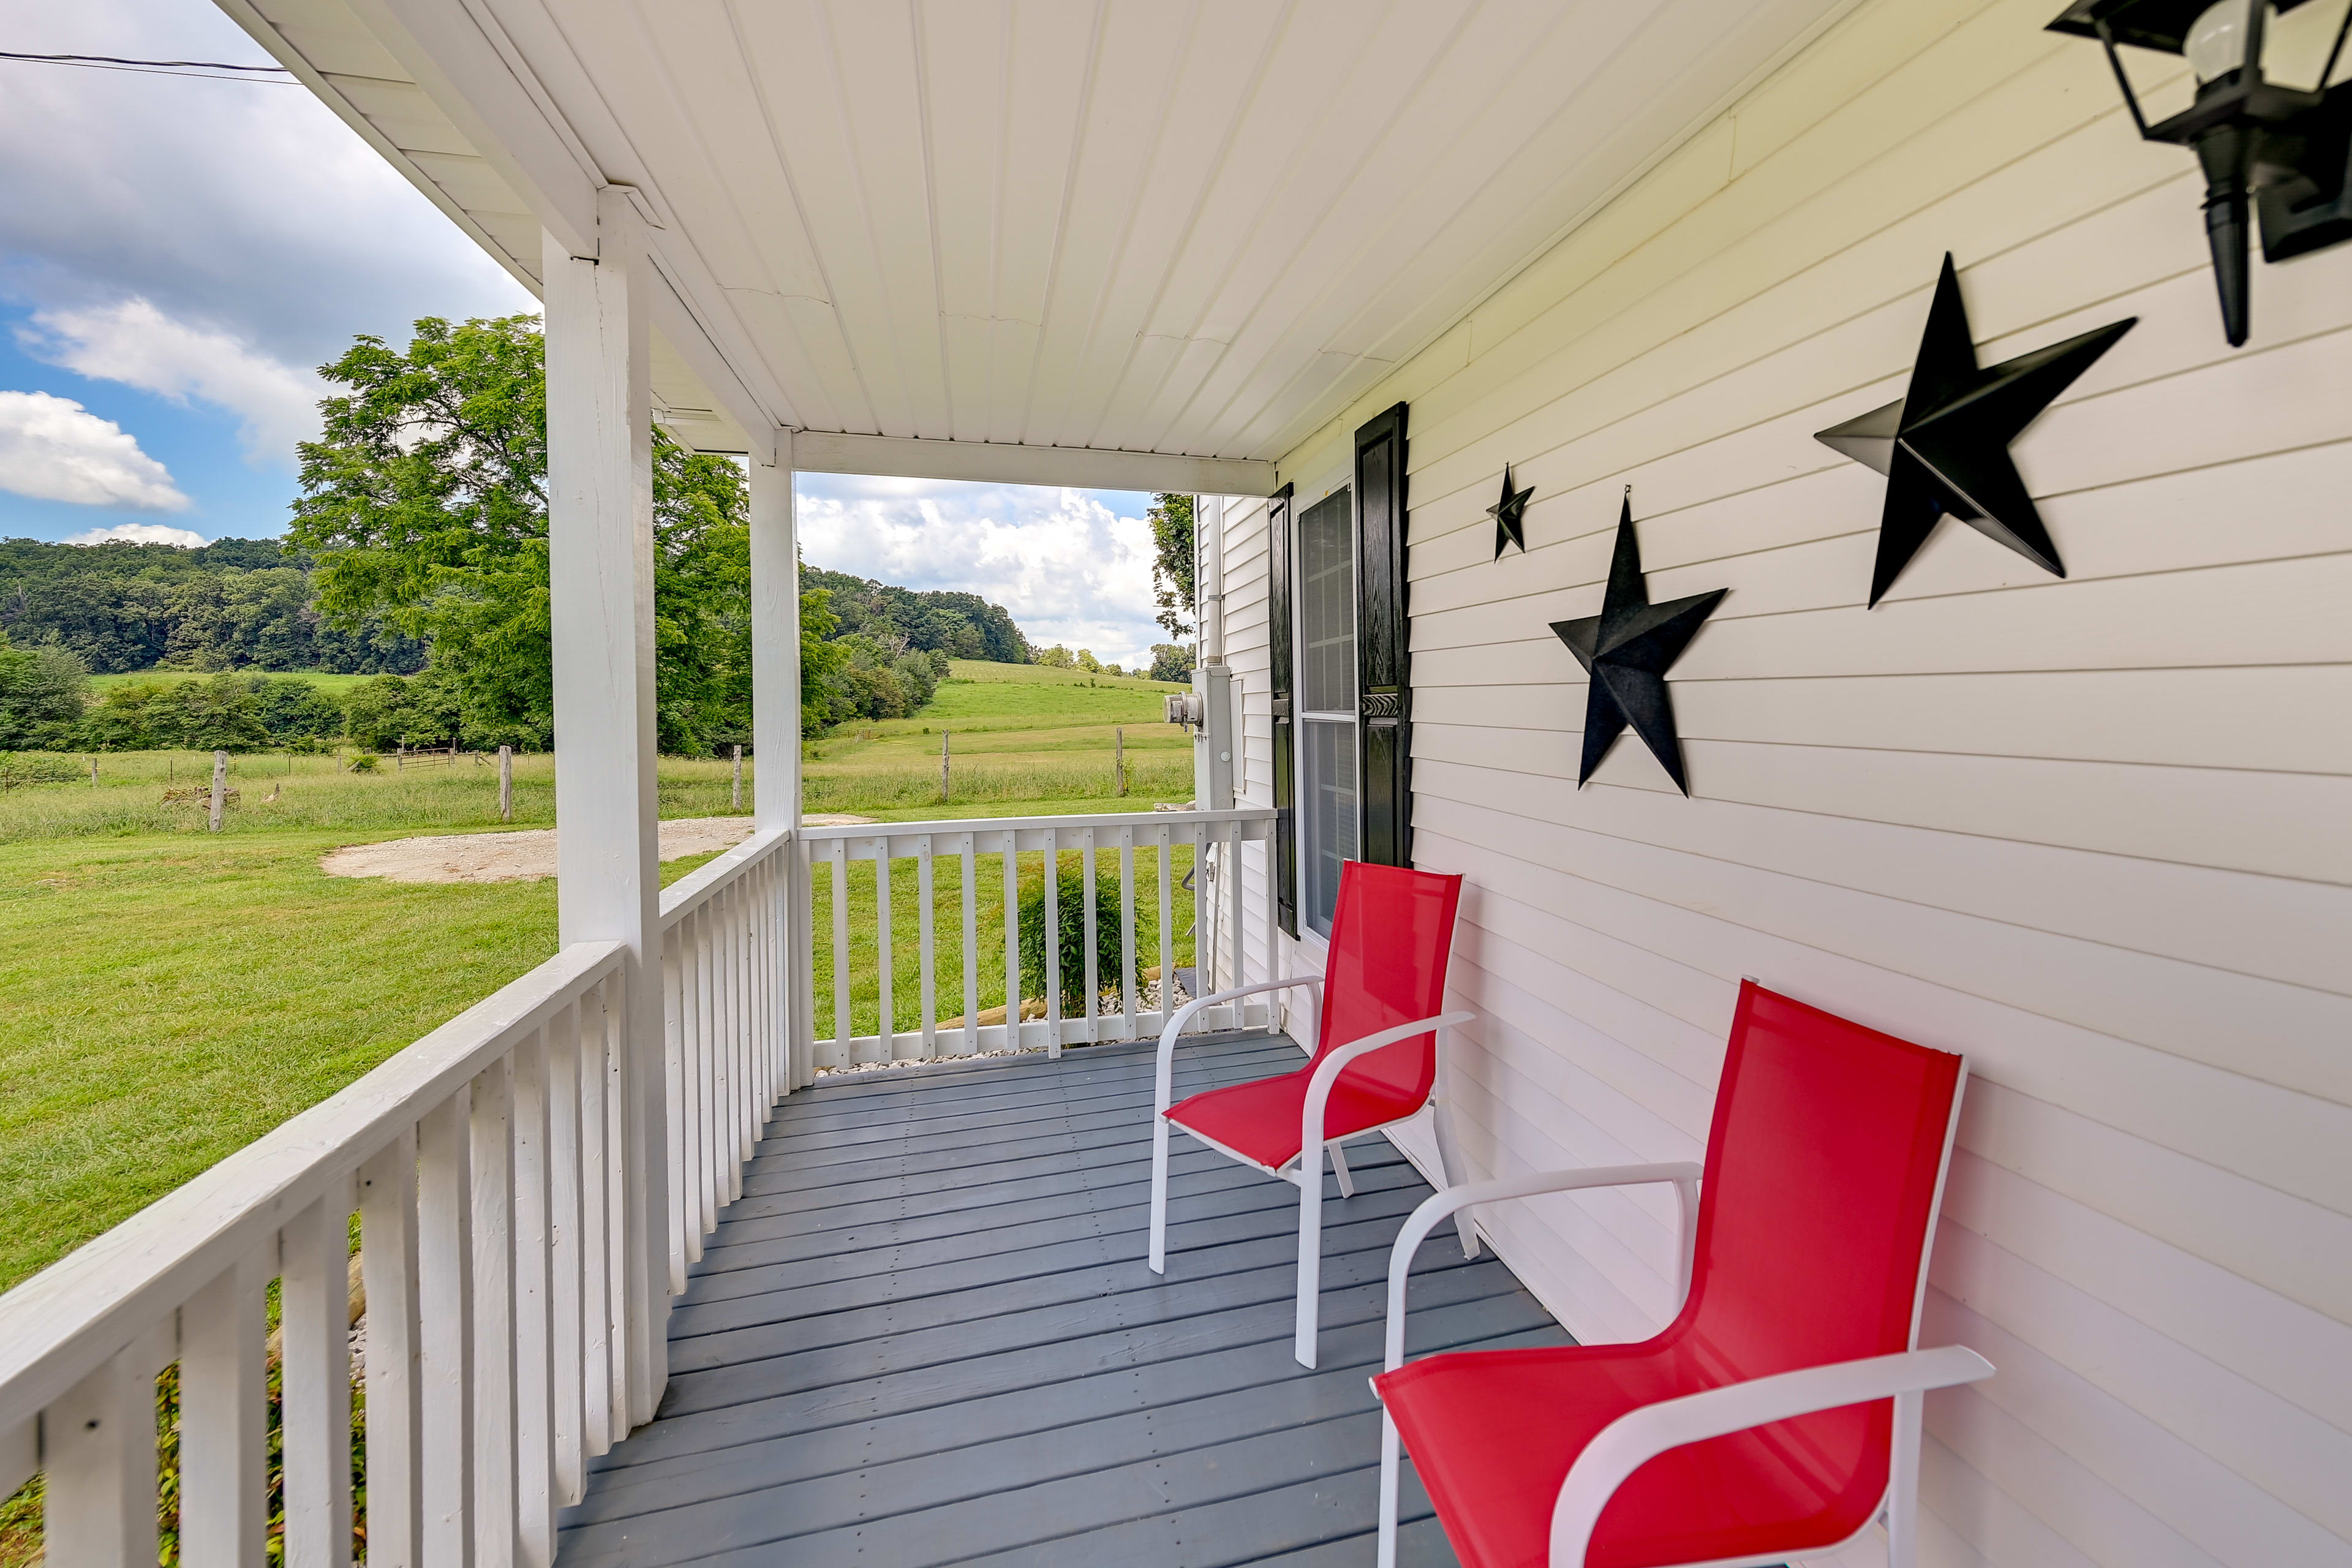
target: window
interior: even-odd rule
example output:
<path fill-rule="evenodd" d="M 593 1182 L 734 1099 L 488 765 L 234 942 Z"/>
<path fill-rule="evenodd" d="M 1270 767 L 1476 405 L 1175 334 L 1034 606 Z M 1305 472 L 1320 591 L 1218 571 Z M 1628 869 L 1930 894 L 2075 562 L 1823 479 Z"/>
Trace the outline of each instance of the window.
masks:
<path fill-rule="evenodd" d="M 1303 512 L 1297 521 L 1297 698 L 1302 795 L 1300 816 L 1301 915 L 1310 930 L 1328 939 L 1342 862 L 1356 857 L 1358 830 L 1355 539 L 1350 491 L 1343 488 Z"/>

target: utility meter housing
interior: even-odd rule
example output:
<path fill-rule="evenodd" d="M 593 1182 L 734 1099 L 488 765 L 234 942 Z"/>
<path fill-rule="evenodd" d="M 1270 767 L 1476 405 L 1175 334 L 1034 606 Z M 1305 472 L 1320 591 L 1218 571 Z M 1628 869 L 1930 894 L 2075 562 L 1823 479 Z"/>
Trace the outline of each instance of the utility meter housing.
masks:
<path fill-rule="evenodd" d="M 1201 809 L 1227 811 L 1235 805 L 1235 764 L 1239 751 L 1238 698 L 1240 684 L 1226 666 L 1203 664 L 1193 671 L 1193 690 L 1170 696 L 1171 718 L 1176 702 L 1186 704 L 1186 721 L 1194 726 L 1195 770 L 1195 798 Z"/>

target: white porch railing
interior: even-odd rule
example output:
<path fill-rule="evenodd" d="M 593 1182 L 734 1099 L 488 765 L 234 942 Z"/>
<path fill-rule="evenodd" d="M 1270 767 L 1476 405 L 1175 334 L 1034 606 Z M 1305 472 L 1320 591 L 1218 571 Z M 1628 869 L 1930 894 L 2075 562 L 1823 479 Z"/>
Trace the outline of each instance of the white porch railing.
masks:
<path fill-rule="evenodd" d="M 813 979 L 802 1010 L 803 1045 L 817 1068 L 940 1058 L 1012 1048 L 1139 1038 L 1161 1028 L 1169 1010 L 1140 1005 L 1138 965 L 1157 959 L 1164 995 L 1180 951 L 1179 921 L 1187 921 L 1204 990 L 1240 973 L 1243 924 L 1242 845 L 1272 843 L 1275 813 L 1263 808 L 922 822 L 803 828 L 799 834 L 805 901 L 799 923 L 809 938 L 799 973 Z M 1075 861 L 1080 871 L 1085 975 L 1077 992 L 1091 999 L 1117 993 L 1117 1011 L 1064 1016 L 1061 942 L 1045 941 L 1041 1018 L 1022 1019 L 1022 865 L 1027 857 L 1042 881 L 1044 927 L 1060 929 L 1060 879 L 1045 868 Z M 1115 865 L 1121 953 L 1118 976 L 1099 971 L 1097 871 Z M 1148 882 L 1157 952 L 1138 952 L 1139 886 Z M 984 989 L 1004 999 L 1003 1022 L 981 1023 Z M 899 915 L 911 899 L 915 952 L 906 952 Z M 1202 1020 L 1204 1028 L 1261 1021 L 1255 1014 Z M 941 998 L 940 970 L 952 956 L 955 985 Z M 858 1025 L 870 1005 L 871 1027 Z M 1189 892 L 1176 885 L 1192 871 Z"/>
<path fill-rule="evenodd" d="M 585 1464 L 651 1412 L 665 1369 L 630 1365 L 632 1318 L 661 1304 L 627 1299 L 630 1275 L 677 1289 L 774 1098 L 789 1087 L 782 935 L 790 832 L 765 833 L 684 879 L 663 897 L 669 1234 L 640 1244 L 669 1254 L 632 1270 L 625 1205 L 660 1151 L 632 1146 L 637 1060 L 622 1030 L 626 950 L 614 942 L 578 943 L 0 1299 L 0 1496 L 42 1470 L 48 1568 L 152 1568 L 157 1560 L 156 1378 L 179 1364 L 181 1558 L 193 1568 L 260 1563 L 270 1525 L 265 1341 L 269 1282 L 280 1283 L 285 1545 L 289 1568 L 346 1568 L 352 1559 L 347 1263 L 351 1216 L 359 1214 L 366 1314 L 364 1371 L 367 1558 L 379 1568 L 544 1568 L 553 1557 L 556 1509 L 582 1497 Z"/>

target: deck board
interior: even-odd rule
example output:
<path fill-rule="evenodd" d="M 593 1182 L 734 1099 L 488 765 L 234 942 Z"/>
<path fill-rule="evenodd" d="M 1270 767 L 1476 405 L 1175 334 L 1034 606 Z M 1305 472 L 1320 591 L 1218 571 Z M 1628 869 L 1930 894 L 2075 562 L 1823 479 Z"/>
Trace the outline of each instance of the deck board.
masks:
<path fill-rule="evenodd" d="M 1169 1270 L 1162 1279 L 1145 1269 L 1151 1051 L 1145 1046 L 1073 1049 L 1058 1062 L 971 1063 L 848 1078 L 793 1096 L 779 1107 L 670 1319 L 670 1386 L 656 1418 L 593 1465 L 585 1500 L 564 1514 L 562 1562 L 606 1568 L 709 1562 L 803 1565 L 1277 1563 L 1309 1568 L 1371 1562 L 1379 1420 L 1365 1378 L 1378 1367 L 1388 1251 L 1402 1218 L 1428 1192 L 1417 1173 L 1383 1142 L 1354 1145 L 1355 1198 L 1327 1189 L 1320 1368 L 1307 1373 L 1290 1358 L 1296 1192 L 1180 1138 L 1172 1163 Z M 1465 1264 L 1447 1234 L 1416 1259 L 1414 1352 L 1567 1342 L 1548 1315 L 1492 1257 Z M 1288 1068 L 1300 1059 L 1287 1041 L 1255 1036 L 1189 1046 L 1179 1058 L 1179 1095 Z M 1419 1490 L 1407 1482 L 1406 1563 L 1454 1562 Z"/>

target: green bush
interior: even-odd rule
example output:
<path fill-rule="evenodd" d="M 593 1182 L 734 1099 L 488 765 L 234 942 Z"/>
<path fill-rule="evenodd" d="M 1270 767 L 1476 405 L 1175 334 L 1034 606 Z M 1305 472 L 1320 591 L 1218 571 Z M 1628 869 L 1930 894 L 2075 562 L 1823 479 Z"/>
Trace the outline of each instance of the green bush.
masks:
<path fill-rule="evenodd" d="M 1080 856 L 1064 855 L 1057 877 L 1055 915 L 1059 931 L 1058 973 L 1063 1016 L 1085 1016 L 1092 1011 L 1086 994 L 1085 884 Z M 1123 933 L 1118 872 L 1098 866 L 1096 878 L 1096 951 L 1097 984 L 1106 991 L 1120 989 Z M 1021 958 L 1024 997 L 1043 997 L 1047 994 L 1045 887 L 1042 868 L 1034 879 L 1024 875 L 1021 900 Z"/>

